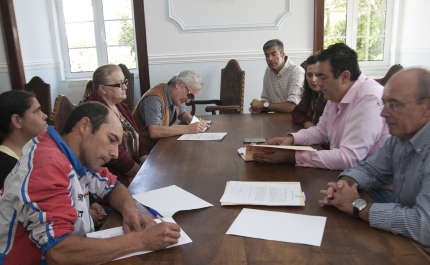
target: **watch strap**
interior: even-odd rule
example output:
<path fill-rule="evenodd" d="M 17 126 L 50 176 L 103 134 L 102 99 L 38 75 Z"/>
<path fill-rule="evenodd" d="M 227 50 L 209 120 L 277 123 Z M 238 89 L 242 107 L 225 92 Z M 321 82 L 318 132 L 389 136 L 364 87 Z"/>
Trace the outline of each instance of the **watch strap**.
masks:
<path fill-rule="evenodd" d="M 359 219 L 360 217 L 359 216 L 359 212 L 360 212 L 358 208 L 354 206 L 353 207 L 353 214 L 355 218 Z"/>

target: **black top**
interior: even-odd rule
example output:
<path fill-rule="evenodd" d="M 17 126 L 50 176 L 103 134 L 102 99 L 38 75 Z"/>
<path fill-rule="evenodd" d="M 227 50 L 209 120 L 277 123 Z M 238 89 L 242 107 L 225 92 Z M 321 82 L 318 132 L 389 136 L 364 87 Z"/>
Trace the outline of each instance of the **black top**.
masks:
<path fill-rule="evenodd" d="M 1 184 L 0 188 L 1 190 L 4 186 L 4 182 L 6 178 L 11 171 L 15 166 L 18 160 L 16 158 L 12 157 L 7 154 L 3 152 L 0 152 L 0 184 Z"/>

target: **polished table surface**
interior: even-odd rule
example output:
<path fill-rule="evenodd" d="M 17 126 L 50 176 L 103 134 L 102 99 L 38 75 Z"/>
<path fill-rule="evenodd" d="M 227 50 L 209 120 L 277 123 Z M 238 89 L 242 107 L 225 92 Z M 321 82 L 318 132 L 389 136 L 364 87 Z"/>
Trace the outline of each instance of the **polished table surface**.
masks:
<path fill-rule="evenodd" d="M 283 135 L 287 132 L 296 131 L 301 128 L 291 122 L 291 116 L 287 114 L 264 114 L 256 115 L 245 114 L 241 115 L 224 115 L 204 116 L 203 118 L 212 120 L 211 128 L 207 132 L 228 132 L 223 141 L 177 141 L 177 137 L 166 138 L 159 141 L 129 187 L 131 193 L 136 194 L 172 185 L 176 185 L 214 205 L 208 208 L 178 212 L 172 217 L 192 239 L 192 243 L 112 262 L 109 264 L 194 264 L 198 265 L 215 264 L 430 264 L 430 258 L 410 239 L 372 228 L 366 222 L 354 218 L 332 207 L 320 208 L 317 201 L 323 197 L 319 192 L 330 181 L 335 181 L 340 171 L 296 167 L 292 164 L 285 163 L 277 164 L 269 164 L 254 162 L 245 162 L 237 153 L 237 148 L 244 146 L 242 138 L 259 137 L 270 138 Z M 225 233 L 244 207 L 255 209 L 320 216 L 326 216 L 327 220 L 321 247 L 280 242 L 229 235 Z M 227 181 L 299 181 L 306 196 L 306 205 L 302 207 L 277 207 L 244 205 L 238 206 L 221 206 L 219 201 L 224 191 Z M 109 217 L 103 228 L 121 226 L 121 216 L 114 211 Z M 151 216 L 143 206 L 141 210 Z"/>

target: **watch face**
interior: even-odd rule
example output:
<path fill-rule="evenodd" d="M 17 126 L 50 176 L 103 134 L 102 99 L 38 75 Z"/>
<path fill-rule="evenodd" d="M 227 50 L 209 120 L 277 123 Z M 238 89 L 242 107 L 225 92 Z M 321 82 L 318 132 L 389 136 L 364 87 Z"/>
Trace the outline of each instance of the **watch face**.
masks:
<path fill-rule="evenodd" d="M 263 106 L 267 108 L 268 106 L 269 108 L 269 102 L 264 102 Z"/>
<path fill-rule="evenodd" d="M 367 206 L 367 202 L 365 200 L 361 199 L 358 199 L 353 202 L 353 207 L 359 209 L 357 210 L 361 210 L 363 209 Z"/>

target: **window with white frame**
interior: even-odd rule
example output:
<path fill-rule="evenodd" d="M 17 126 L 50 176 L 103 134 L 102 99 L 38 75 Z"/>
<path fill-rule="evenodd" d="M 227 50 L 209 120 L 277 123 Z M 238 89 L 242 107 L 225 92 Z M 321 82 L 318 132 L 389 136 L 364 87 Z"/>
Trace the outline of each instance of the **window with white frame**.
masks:
<path fill-rule="evenodd" d="M 357 52 L 360 64 L 375 65 L 387 65 L 389 62 L 390 50 L 391 22 L 393 14 L 393 0 L 325 0 L 324 25 L 324 48 L 327 48 L 330 44 L 341 42 L 345 43 Z"/>
<path fill-rule="evenodd" d="M 109 63 L 118 64 L 123 63 L 130 69 L 136 69 L 136 56 L 133 15 L 132 0 L 57 0 L 57 6 L 63 50 L 63 55 L 65 66 L 66 78 L 72 78 L 89 77 L 98 66 Z"/>

